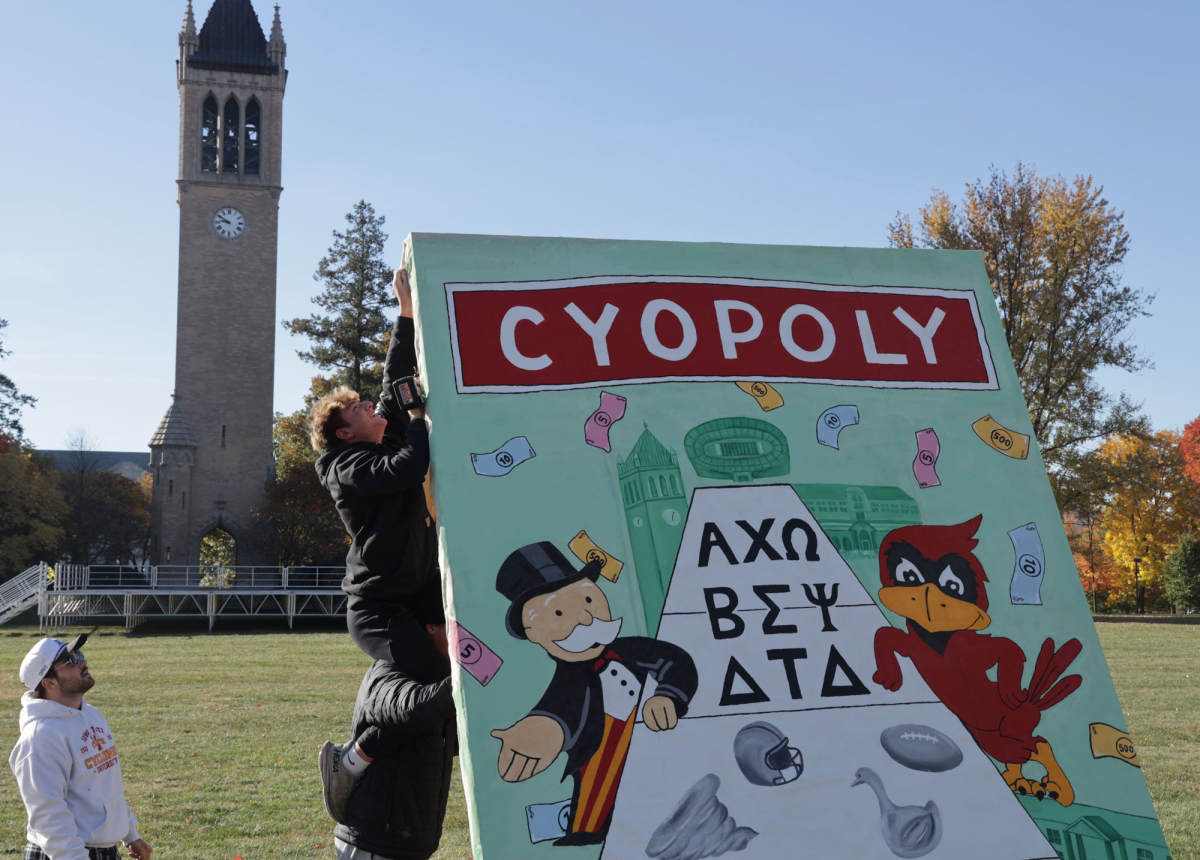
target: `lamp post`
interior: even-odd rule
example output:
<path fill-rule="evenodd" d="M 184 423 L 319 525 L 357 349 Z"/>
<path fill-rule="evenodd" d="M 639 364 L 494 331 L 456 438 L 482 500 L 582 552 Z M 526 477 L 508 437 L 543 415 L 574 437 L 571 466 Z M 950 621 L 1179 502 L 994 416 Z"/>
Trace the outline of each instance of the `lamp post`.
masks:
<path fill-rule="evenodd" d="M 1139 557 L 1134 557 L 1135 593 L 1135 614 L 1142 614 L 1142 605 L 1139 578 L 1139 565 L 1142 559 Z"/>

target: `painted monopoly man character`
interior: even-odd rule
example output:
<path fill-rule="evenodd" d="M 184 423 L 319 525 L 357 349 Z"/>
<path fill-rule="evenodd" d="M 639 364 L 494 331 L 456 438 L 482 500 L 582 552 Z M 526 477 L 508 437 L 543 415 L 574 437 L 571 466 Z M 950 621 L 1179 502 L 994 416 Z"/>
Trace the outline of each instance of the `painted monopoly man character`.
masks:
<path fill-rule="evenodd" d="M 644 686 L 650 676 L 658 685 L 640 711 L 645 724 L 652 732 L 673 729 L 686 711 L 699 683 L 694 663 L 686 651 L 673 644 L 644 637 L 618 637 L 622 619 L 613 619 L 607 599 L 596 583 L 602 564 L 592 561 L 577 571 L 553 544 L 544 541 L 522 547 L 508 556 L 497 575 L 497 590 L 511 601 L 505 623 L 510 635 L 541 645 L 555 662 L 555 672 L 548 689 L 528 715 L 510 727 L 491 732 L 502 744 L 498 765 L 502 779 L 519 783 L 545 770 L 562 751 L 567 753 L 565 773 L 574 779 L 569 828 L 555 845 L 586 845 L 604 842 Z"/>

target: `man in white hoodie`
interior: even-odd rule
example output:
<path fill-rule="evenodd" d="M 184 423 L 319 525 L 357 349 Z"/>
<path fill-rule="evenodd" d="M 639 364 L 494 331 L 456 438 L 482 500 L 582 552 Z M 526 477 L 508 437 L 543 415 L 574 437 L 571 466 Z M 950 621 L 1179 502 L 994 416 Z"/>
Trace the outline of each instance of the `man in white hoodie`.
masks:
<path fill-rule="evenodd" d="M 20 669 L 20 679 L 30 690 L 23 695 L 20 722 L 21 735 L 8 760 L 28 812 L 27 845 L 22 860 L 121 860 L 120 842 L 125 842 L 130 857 L 148 860 L 152 850 L 137 831 L 137 820 L 125 800 L 118 752 L 110 726 L 99 710 L 85 702 L 84 695 L 95 683 L 81 649 L 88 636 L 84 633 L 68 643 L 48 638 L 41 639 L 26 655 Z"/>

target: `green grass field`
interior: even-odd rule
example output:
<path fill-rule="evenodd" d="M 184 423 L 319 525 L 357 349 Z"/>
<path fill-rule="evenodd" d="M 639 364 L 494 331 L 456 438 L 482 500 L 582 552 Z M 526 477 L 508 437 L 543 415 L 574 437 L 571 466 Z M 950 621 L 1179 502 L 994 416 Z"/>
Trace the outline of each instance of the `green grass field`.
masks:
<path fill-rule="evenodd" d="M 58 632 L 61 639 L 86 630 L 93 636 L 85 650 L 98 684 L 87 698 L 106 714 L 119 741 L 127 795 L 158 858 L 217 858 L 221 860 L 332 857 L 332 823 L 322 810 L 315 751 L 323 739 L 345 740 L 354 697 L 369 660 L 355 649 L 344 632 L 177 632 L 149 631 L 126 634 L 122 628 L 78 628 Z M 1154 800 L 1176 860 L 1200 860 L 1200 663 L 1200 626 L 1100 624 L 1099 631 Z M 22 657 L 39 636 L 35 627 L 0 627 L 0 692 L 8 718 L 0 722 L 0 747 L 8 751 L 15 742 L 21 685 L 16 673 Z M 0 777 L 0 856 L 19 856 L 24 843 L 25 814 L 13 779 Z M 465 804 L 456 777 L 439 860 L 471 857 Z"/>

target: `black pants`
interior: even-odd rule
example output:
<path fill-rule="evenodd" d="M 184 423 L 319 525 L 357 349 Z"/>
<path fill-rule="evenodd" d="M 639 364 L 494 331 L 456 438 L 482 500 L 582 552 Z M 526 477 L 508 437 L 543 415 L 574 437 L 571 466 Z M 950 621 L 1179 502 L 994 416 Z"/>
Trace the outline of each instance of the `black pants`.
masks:
<path fill-rule="evenodd" d="M 89 860 L 122 860 L 121 851 L 119 847 L 114 846 L 106 848 L 88 848 L 88 854 Z M 21 860 L 50 860 L 40 847 L 33 843 L 27 843 Z"/>
<path fill-rule="evenodd" d="M 448 658 L 437 648 L 414 609 L 404 604 L 359 602 L 354 608 L 347 611 L 347 624 L 352 639 L 357 647 L 373 659 L 390 661 L 420 684 L 434 684 L 448 675 Z M 377 727 L 372 726 L 363 731 L 355 741 L 366 755 L 373 759 L 395 753 L 400 744 Z M 428 623 L 445 623 L 441 610 L 440 583 L 435 579 L 431 584 L 436 588 L 437 611 L 422 612 L 422 617 L 440 618 Z"/>

